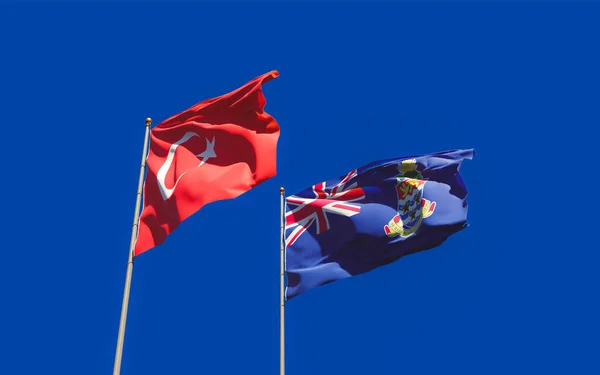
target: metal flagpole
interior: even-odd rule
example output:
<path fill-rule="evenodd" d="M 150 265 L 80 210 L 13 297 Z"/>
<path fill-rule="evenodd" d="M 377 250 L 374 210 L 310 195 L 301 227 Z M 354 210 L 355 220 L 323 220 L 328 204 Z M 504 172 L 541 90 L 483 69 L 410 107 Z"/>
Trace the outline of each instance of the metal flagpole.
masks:
<path fill-rule="evenodd" d="M 130 291 L 133 267 L 134 259 L 133 253 L 138 229 L 140 205 L 142 192 L 144 172 L 146 165 L 146 157 L 148 146 L 148 142 L 150 126 L 152 122 L 151 118 L 146 118 L 146 128 L 138 184 L 137 194 L 134 212 L 132 231 L 125 283 L 124 291 L 118 336 L 114 366 L 113 375 L 119 375 L 121 366 L 124 338 Z"/>
<path fill-rule="evenodd" d="M 285 375 L 285 334 L 284 330 L 285 326 L 284 321 L 285 291 L 284 286 L 285 260 L 285 224 L 284 201 L 284 196 L 285 190 L 282 186 L 280 189 L 280 240 L 280 375 Z"/>

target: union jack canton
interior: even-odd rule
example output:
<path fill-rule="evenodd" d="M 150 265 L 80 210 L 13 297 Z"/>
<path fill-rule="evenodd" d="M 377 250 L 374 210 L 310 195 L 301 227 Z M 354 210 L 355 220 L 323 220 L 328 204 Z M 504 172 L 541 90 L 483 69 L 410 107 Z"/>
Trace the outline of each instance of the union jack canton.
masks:
<path fill-rule="evenodd" d="M 286 246 L 292 246 L 297 238 L 305 232 L 312 224 L 316 222 L 316 234 L 320 234 L 330 229 L 328 214 L 332 214 L 350 217 L 360 213 L 360 206 L 355 204 L 343 203 L 359 201 L 365 199 L 365 194 L 363 188 L 358 188 L 356 182 L 349 184 L 351 180 L 357 176 L 357 170 L 354 170 L 347 175 L 337 184 L 330 188 L 327 188 L 327 182 L 322 182 L 312 186 L 313 197 L 307 198 L 294 195 L 286 198 L 286 203 L 297 207 L 285 213 L 286 225 L 285 230 L 293 229 L 286 237 Z"/>

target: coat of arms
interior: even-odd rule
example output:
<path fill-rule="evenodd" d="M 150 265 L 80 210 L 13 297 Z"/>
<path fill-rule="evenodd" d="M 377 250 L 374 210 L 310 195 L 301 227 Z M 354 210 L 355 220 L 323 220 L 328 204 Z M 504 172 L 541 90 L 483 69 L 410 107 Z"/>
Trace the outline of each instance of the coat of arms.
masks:
<path fill-rule="evenodd" d="M 403 161 L 398 166 L 399 173 L 396 177 L 398 182 L 396 187 L 397 199 L 398 197 L 397 213 L 384 228 L 385 232 L 388 237 L 408 237 L 414 234 L 419 227 L 423 219 L 432 215 L 435 209 L 436 203 L 423 198 L 423 192 L 426 182 L 417 168 L 416 160 L 412 159 Z"/>

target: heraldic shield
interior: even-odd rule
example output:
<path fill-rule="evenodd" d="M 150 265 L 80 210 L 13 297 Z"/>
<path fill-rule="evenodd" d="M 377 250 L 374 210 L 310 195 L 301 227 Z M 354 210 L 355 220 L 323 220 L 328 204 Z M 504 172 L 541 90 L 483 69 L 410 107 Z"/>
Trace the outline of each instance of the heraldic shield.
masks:
<path fill-rule="evenodd" d="M 398 200 L 397 209 L 398 213 L 392 218 L 388 224 L 384 226 L 384 231 L 388 237 L 408 237 L 414 234 L 419 227 L 423 219 L 432 215 L 435 210 L 436 203 L 423 198 L 423 194 L 426 183 L 421 174 L 417 169 L 417 164 L 415 159 L 403 160 L 398 166 L 399 173 L 396 177 L 398 181 L 396 191 Z"/>

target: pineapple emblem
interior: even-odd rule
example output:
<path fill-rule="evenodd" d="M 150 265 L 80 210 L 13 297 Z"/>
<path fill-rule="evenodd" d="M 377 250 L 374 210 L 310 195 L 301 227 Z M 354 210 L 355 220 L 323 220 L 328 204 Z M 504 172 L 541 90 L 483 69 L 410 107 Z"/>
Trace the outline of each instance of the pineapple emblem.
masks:
<path fill-rule="evenodd" d="M 414 234 L 419 227 L 423 219 L 432 215 L 435 209 L 436 203 L 423 198 L 423 192 L 426 182 L 417 168 L 416 160 L 412 159 L 403 161 L 398 166 L 399 173 L 396 177 L 398 182 L 396 187 L 396 191 L 398 199 L 397 213 L 383 229 L 388 237 L 408 237 Z"/>

